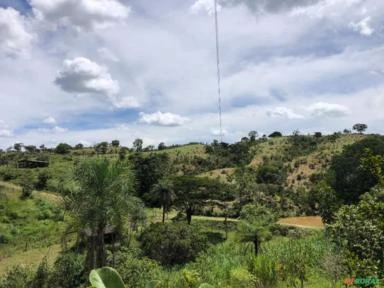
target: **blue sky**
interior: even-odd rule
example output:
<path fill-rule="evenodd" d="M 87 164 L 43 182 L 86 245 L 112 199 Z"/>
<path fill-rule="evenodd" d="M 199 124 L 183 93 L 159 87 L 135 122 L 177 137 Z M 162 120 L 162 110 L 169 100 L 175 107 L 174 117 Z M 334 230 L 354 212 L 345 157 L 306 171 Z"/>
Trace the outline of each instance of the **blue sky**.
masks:
<path fill-rule="evenodd" d="M 218 125 L 216 83 L 214 19 L 212 14 L 213 0 L 97 0 L 0 0 L 0 100 L 0 147 L 5 148 L 16 142 L 53 146 L 60 142 L 93 144 L 102 141 L 119 140 L 129 147 L 135 138 L 141 137 L 146 145 L 157 145 L 160 141 L 169 144 L 196 141 L 210 142 L 217 137 Z M 252 129 L 267 134 L 277 129 L 288 135 L 297 129 L 305 133 L 320 131 L 328 133 L 349 128 L 356 122 L 368 123 L 370 132 L 383 133 L 384 84 L 384 2 L 377 0 L 291 0 L 287 1 L 235 0 L 221 0 L 219 10 L 224 140 L 230 142 L 238 140 Z"/>

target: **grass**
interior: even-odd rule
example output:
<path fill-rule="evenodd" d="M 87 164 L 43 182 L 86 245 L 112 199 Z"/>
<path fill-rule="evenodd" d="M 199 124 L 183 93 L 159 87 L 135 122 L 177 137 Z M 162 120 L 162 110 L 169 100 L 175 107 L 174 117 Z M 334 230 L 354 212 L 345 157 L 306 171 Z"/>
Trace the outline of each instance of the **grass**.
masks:
<path fill-rule="evenodd" d="M 53 264 L 56 258 L 61 251 L 61 244 L 55 244 L 47 247 L 31 249 L 27 251 L 18 252 L 13 254 L 12 256 L 0 259 L 0 275 L 7 273 L 8 270 L 15 266 L 20 265 L 31 266 L 35 269 L 45 256 L 49 264 Z"/>
<path fill-rule="evenodd" d="M 321 217 L 317 216 L 304 216 L 300 217 L 291 217 L 280 219 L 278 222 L 280 225 L 291 226 L 302 228 L 321 229 L 325 228 L 324 227 L 324 223 L 322 221 Z"/>
<path fill-rule="evenodd" d="M 32 257 L 32 255 L 38 255 L 40 250 L 44 254 L 47 248 L 60 243 L 62 235 L 66 225 L 63 219 L 63 212 L 60 207 L 59 202 L 59 198 L 55 195 L 45 192 L 40 192 L 34 191 L 31 199 L 20 200 L 21 193 L 20 188 L 12 184 L 0 182 L 0 235 L 0 270 L 2 271 L 14 263 L 26 264 L 38 262 L 39 257 Z M 57 251 L 57 247 L 53 246 L 52 250 Z M 28 256 L 27 252 L 31 252 L 31 257 Z"/>

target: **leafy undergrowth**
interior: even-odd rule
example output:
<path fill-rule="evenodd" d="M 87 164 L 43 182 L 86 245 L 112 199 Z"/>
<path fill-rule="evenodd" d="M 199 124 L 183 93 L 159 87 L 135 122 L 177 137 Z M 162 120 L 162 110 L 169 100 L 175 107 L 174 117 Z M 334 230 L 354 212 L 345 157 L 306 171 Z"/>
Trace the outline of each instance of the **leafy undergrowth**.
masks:
<path fill-rule="evenodd" d="M 65 227 L 63 211 L 57 202 L 53 201 L 54 196 L 46 194 L 40 194 L 40 192 L 33 192 L 31 199 L 20 199 L 21 193 L 19 189 L 3 188 L 5 187 L 0 185 L 0 261 L 18 251 L 25 251 L 30 249 L 46 247 L 51 245 L 60 243 L 60 239 Z"/>

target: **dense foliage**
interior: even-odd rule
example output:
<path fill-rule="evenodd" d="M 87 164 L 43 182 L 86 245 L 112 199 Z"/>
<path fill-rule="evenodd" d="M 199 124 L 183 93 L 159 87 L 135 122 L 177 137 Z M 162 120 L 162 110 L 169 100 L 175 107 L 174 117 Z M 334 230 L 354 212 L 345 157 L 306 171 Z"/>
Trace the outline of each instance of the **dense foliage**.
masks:
<path fill-rule="evenodd" d="M 139 238 L 143 252 L 149 257 L 157 261 L 163 265 L 169 265 L 182 264 L 194 260 L 198 253 L 206 248 L 207 244 L 207 240 L 204 234 L 194 226 L 187 226 L 183 223 L 162 224 L 156 223 L 157 224 L 152 224 L 141 234 Z"/>
<path fill-rule="evenodd" d="M 333 158 L 330 169 L 331 175 L 331 180 L 330 182 L 332 187 L 335 191 L 338 199 L 342 200 L 343 203 L 350 204 L 354 204 L 358 202 L 361 195 L 368 191 L 373 187 L 378 184 L 378 178 L 362 166 L 361 160 L 364 156 L 367 148 L 375 155 L 384 155 L 384 137 L 378 136 L 372 136 L 346 147 L 343 152 L 343 153 Z M 382 167 L 384 168 L 384 162 Z"/>

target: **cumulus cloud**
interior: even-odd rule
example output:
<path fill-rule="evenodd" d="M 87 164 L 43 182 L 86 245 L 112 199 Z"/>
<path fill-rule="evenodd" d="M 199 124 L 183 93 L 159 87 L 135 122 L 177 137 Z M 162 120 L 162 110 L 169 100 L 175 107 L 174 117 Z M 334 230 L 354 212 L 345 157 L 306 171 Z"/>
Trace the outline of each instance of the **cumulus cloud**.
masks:
<path fill-rule="evenodd" d="M 119 62 L 119 58 L 109 49 L 105 47 L 100 47 L 102 48 L 98 48 L 97 50 L 100 56 L 104 59 L 108 61 L 117 62 Z"/>
<path fill-rule="evenodd" d="M 291 109 L 286 107 L 276 107 L 275 109 L 269 110 L 267 111 L 267 115 L 272 118 L 283 118 L 292 120 L 293 119 L 301 119 L 305 117 L 295 112 Z"/>
<path fill-rule="evenodd" d="M 364 36 L 370 36 L 374 33 L 374 29 L 370 26 L 371 18 L 368 16 L 356 23 L 352 22 L 350 25 L 353 29 L 355 31 Z"/>
<path fill-rule="evenodd" d="M 57 123 L 55 118 L 51 116 L 48 117 L 43 120 L 43 123 L 51 125 L 53 125 Z"/>
<path fill-rule="evenodd" d="M 322 102 L 318 102 L 310 106 L 308 109 L 312 117 L 329 117 L 336 118 L 346 116 L 350 113 L 350 109 L 345 106 L 339 104 L 335 104 Z"/>
<path fill-rule="evenodd" d="M 194 14 L 201 12 L 205 12 L 209 14 L 209 15 L 213 15 L 215 12 L 214 0 L 197 0 L 190 8 L 190 12 Z M 221 10 L 221 6 L 218 2 L 217 9 L 219 11 Z"/>
<path fill-rule="evenodd" d="M 100 0 L 96 1 L 92 0 L 58 0 L 54 1 L 50 0 L 30 0 L 30 3 L 37 18 L 41 20 L 46 21 L 54 26 L 74 26 L 79 29 L 91 29 L 109 26 L 115 23 L 121 22 L 127 18 L 131 9 L 116 0 Z"/>
<path fill-rule="evenodd" d="M 59 126 L 55 126 L 51 128 L 42 128 L 38 129 L 38 131 L 44 133 L 48 134 L 52 134 L 52 133 L 54 134 L 67 132 L 68 130 L 69 129 L 65 128 Z"/>
<path fill-rule="evenodd" d="M 309 6 L 321 1 L 322 0 L 283 0 L 285 1 L 279 0 L 226 0 L 230 3 L 243 3 L 253 11 L 265 12 L 269 12 L 273 13 L 291 10 L 295 8 Z"/>
<path fill-rule="evenodd" d="M 139 123 L 144 124 L 163 126 L 181 126 L 185 124 L 191 120 L 187 117 L 183 117 L 177 114 L 169 113 L 170 112 L 164 113 L 163 113 L 159 111 L 151 114 L 147 114 L 142 112 L 139 115 Z"/>
<path fill-rule="evenodd" d="M 214 128 L 212 128 L 211 131 L 211 135 L 214 136 L 221 136 L 220 129 Z M 228 135 L 228 131 L 226 129 L 222 129 L 222 136 L 224 136 Z"/>
<path fill-rule="evenodd" d="M 84 57 L 79 57 L 71 60 L 69 59 L 65 60 L 62 69 L 59 71 L 54 83 L 59 86 L 63 90 L 70 93 L 91 94 L 100 94 L 106 96 L 116 95 L 119 91 L 119 81 L 113 80 L 106 67 L 101 66 Z"/>
<path fill-rule="evenodd" d="M 29 33 L 26 28 L 26 19 L 16 10 L 12 8 L 0 8 L 0 49 L 5 55 L 13 57 L 20 56 L 27 56 L 32 42 L 34 38 L 33 34 Z"/>
<path fill-rule="evenodd" d="M 140 107 L 140 103 L 139 102 L 136 98 L 132 97 L 124 97 L 120 99 L 115 99 L 114 98 L 113 103 L 116 108 L 136 108 Z"/>
<path fill-rule="evenodd" d="M 12 136 L 12 132 L 9 128 L 9 127 L 4 121 L 0 120 L 0 137 L 8 137 Z"/>

